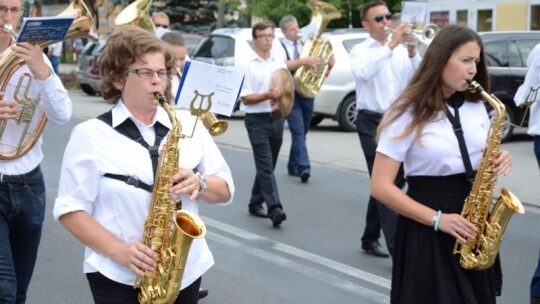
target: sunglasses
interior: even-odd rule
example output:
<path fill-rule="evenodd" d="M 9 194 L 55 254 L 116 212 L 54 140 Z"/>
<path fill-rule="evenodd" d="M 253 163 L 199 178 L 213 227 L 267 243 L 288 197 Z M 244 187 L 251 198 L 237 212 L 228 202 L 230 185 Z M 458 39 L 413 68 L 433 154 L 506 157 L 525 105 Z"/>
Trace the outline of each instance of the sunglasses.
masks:
<path fill-rule="evenodd" d="M 166 29 L 170 26 L 169 25 L 161 24 L 155 24 L 156 27 L 160 27 Z"/>
<path fill-rule="evenodd" d="M 374 21 L 378 23 L 382 22 L 384 18 L 385 19 L 390 21 L 392 17 L 392 13 L 389 13 L 385 15 L 379 15 L 375 16 Z"/>

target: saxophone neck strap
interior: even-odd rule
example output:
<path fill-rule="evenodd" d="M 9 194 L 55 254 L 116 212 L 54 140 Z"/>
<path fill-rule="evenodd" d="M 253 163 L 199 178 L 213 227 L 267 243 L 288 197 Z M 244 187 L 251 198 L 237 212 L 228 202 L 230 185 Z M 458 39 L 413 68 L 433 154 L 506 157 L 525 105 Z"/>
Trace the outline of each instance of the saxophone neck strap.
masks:
<path fill-rule="evenodd" d="M 460 122 L 459 113 L 459 108 L 463 105 L 464 101 L 464 94 L 456 93 L 450 97 L 446 102 L 455 110 L 455 115 L 452 115 L 449 110 L 446 110 L 446 114 L 451 124 L 452 124 L 453 130 L 457 138 L 465 169 L 466 173 L 467 180 L 472 183 L 474 179 L 475 174 L 473 170 L 466 144 L 464 137 L 464 133 Z"/>
<path fill-rule="evenodd" d="M 159 146 L 162 140 L 170 130 L 157 121 L 154 125 L 155 135 L 155 143 L 151 146 L 145 141 L 140 132 L 133 121 L 129 118 L 114 128 L 116 131 L 140 144 L 148 150 L 152 163 L 152 167 L 154 175 L 155 176 L 157 169 L 159 157 Z M 135 187 L 143 189 L 152 193 L 152 186 L 138 180 L 130 176 L 107 173 L 104 176 L 122 181 Z M 100 120 L 112 127 L 112 113 L 111 110 L 104 113 L 96 118 Z"/>

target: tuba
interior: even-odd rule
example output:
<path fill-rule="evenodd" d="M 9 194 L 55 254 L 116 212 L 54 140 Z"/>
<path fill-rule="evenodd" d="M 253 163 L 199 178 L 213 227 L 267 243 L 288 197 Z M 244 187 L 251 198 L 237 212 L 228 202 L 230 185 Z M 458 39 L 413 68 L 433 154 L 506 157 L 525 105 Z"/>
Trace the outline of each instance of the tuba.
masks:
<path fill-rule="evenodd" d="M 150 15 L 150 9 L 152 5 L 152 0 L 137 0 L 127 6 L 119 13 L 115 19 L 115 25 L 118 26 L 129 24 L 135 25 L 140 27 L 153 33 L 157 32 L 154 24 Z"/>
<path fill-rule="evenodd" d="M 320 37 L 331 19 L 341 18 L 341 13 L 333 6 L 324 2 L 316 0 L 311 0 L 308 5 L 312 11 L 312 17 L 311 22 L 316 24 L 318 31 L 317 36 L 307 40 L 304 45 L 300 57 L 319 57 L 322 63 L 316 68 L 302 66 L 294 73 L 294 80 L 296 89 L 302 96 L 310 98 L 315 96 L 320 89 L 324 80 L 329 67 L 328 62 L 332 55 L 332 46 L 330 42 L 320 38 Z"/>
<path fill-rule="evenodd" d="M 147 271 L 139 285 L 141 290 L 138 296 L 139 303 L 144 304 L 174 303 L 180 291 L 183 274 L 191 245 L 194 238 L 202 238 L 206 233 L 206 228 L 203 222 L 197 215 L 181 209 L 181 202 L 175 201 L 169 191 L 170 187 L 170 177 L 176 173 L 178 169 L 179 152 L 178 143 L 180 139 L 184 137 L 181 133 L 181 125 L 176 116 L 174 107 L 170 105 L 164 96 L 159 94 L 156 97 L 171 119 L 172 127 L 168 134 L 167 139 L 160 153 L 156 172 L 149 213 L 145 223 L 142 242 L 148 246 L 158 254 L 156 271 Z"/>
<path fill-rule="evenodd" d="M 490 131 L 480 164 L 472 186 L 471 192 L 465 200 L 461 215 L 476 226 L 477 235 L 475 239 L 470 239 L 464 244 L 456 241 L 453 252 L 460 255 L 460 264 L 464 269 L 484 270 L 492 266 L 498 253 L 502 238 L 511 216 L 515 213 L 524 214 L 524 208 L 516 196 L 504 187 L 501 191 L 501 196 L 496 200 L 492 199 L 497 182 L 497 177 L 493 174 L 494 162 L 498 155 L 502 136 L 502 128 L 504 124 L 505 105 L 493 95 L 489 94 L 477 83 L 473 81 L 468 87 L 471 92 L 479 92 L 482 96 L 495 110 L 497 114 L 493 117 Z"/>
<path fill-rule="evenodd" d="M 0 161 L 7 160 L 14 160 L 24 155 L 32 148 L 39 138 L 43 131 L 47 121 L 46 113 L 41 113 L 40 117 L 34 117 L 36 108 L 39 102 L 39 96 L 32 98 L 26 95 L 33 79 L 30 73 L 26 73 L 21 76 L 16 85 L 14 97 L 21 109 L 21 113 L 17 120 L 0 120 Z M 69 5 L 59 16 L 71 16 L 75 15 L 75 19 L 64 39 L 82 38 L 95 39 L 97 38 L 95 27 L 90 12 L 82 0 L 72 0 Z M 17 58 L 11 48 L 7 48 L 0 57 L 0 91 L 4 91 L 9 84 L 9 80 L 18 69 L 25 64 L 24 60 Z M 17 133 L 20 139 L 13 141 L 4 141 L 4 133 Z M 36 44 L 43 48 L 58 41 L 47 41 Z M 14 34 L 14 32 L 4 26 L 5 30 Z"/>

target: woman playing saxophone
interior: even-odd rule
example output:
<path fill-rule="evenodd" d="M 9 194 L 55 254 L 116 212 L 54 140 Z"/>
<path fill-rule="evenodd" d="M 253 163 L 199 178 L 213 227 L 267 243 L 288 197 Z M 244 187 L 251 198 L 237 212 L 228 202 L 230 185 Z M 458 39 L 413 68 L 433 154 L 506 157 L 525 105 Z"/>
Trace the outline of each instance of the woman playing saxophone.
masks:
<path fill-rule="evenodd" d="M 467 270 L 460 266 L 459 258 L 452 254 L 456 239 L 460 242 L 475 238 L 478 232 L 475 226 L 460 214 L 472 186 L 470 178 L 479 166 L 488 137 L 490 123 L 485 106 L 480 100 L 480 94 L 468 92 L 469 81 L 474 80 L 485 87 L 490 86 L 481 37 L 471 29 L 449 24 L 439 32 L 427 50 L 419 67 L 408 85 L 386 113 L 378 129 L 378 146 L 372 175 L 371 194 L 399 214 L 395 240 L 391 296 L 391 303 L 496 303 L 495 298 L 500 292 L 502 282 L 496 270 L 497 264 L 483 271 Z M 500 151 L 494 161 L 494 173 L 506 175 L 511 167 L 511 155 L 506 151 Z M 402 162 L 409 187 L 407 193 L 402 192 L 393 182 Z M 463 134 L 466 150 L 462 156 L 458 138 Z M 471 168 L 469 177 L 466 162 L 465 158 L 470 160 Z"/>
<path fill-rule="evenodd" d="M 181 199 L 181 209 L 197 215 L 200 203 L 227 204 L 232 201 L 234 190 L 233 180 L 228 166 L 208 132 L 203 128 L 197 128 L 192 139 L 179 136 L 179 140 L 171 143 L 168 138 L 174 138 L 178 124 L 171 121 L 168 114 L 172 107 L 162 107 L 156 103 L 156 96 L 164 95 L 170 99 L 169 80 L 175 60 L 166 45 L 149 32 L 132 25 L 119 27 L 109 38 L 100 63 L 101 93 L 105 100 L 113 105 L 107 124 L 104 116 L 84 122 L 75 127 L 65 151 L 61 172 L 58 195 L 54 208 L 54 217 L 80 241 L 86 245 L 84 268 L 95 303 L 139 303 L 139 289 L 134 289 L 136 279 L 154 271 L 161 255 L 142 242 L 145 225 L 154 196 L 152 191 L 161 198 Z M 213 265 L 213 257 L 204 238 L 193 239 L 181 281 L 181 291 L 175 303 L 196 303 L 202 274 Z M 157 168 L 153 168 L 154 150 L 163 136 L 162 146 L 172 145 L 177 150 L 178 159 L 171 153 L 162 164 L 161 154 Z M 169 187 L 166 180 L 162 191 L 154 177 L 171 170 Z M 138 142 L 121 132 L 134 129 L 139 132 Z"/>

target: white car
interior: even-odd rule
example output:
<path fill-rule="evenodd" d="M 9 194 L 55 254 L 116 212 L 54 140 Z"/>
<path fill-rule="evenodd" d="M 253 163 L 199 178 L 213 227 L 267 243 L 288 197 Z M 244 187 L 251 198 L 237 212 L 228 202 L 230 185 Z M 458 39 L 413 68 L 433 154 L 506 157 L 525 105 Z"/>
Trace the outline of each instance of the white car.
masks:
<path fill-rule="evenodd" d="M 330 118 L 338 122 L 341 129 L 351 132 L 356 130 L 356 116 L 357 118 L 355 87 L 356 87 L 355 80 L 351 70 L 349 53 L 355 45 L 364 41 L 370 35 L 362 29 L 340 29 L 330 32 L 324 33 L 321 38 L 328 39 L 332 45 L 334 55 L 336 62 L 329 75 L 324 81 L 320 90 L 315 97 L 314 104 L 314 115 L 311 126 L 319 124 L 325 118 Z"/>

